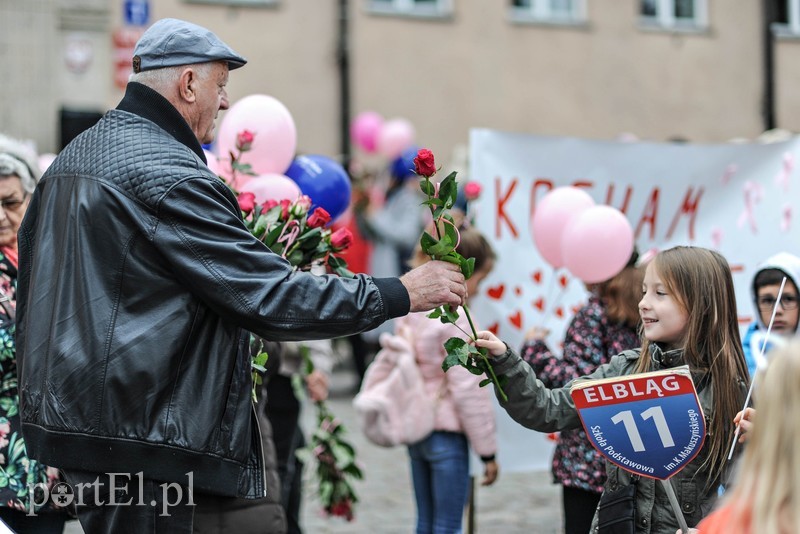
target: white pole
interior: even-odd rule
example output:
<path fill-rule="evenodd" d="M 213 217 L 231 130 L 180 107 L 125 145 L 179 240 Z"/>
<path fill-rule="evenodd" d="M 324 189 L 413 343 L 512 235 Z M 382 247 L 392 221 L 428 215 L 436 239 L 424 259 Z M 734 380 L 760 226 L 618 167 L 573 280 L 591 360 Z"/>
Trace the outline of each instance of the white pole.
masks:
<path fill-rule="evenodd" d="M 764 357 L 764 353 L 774 321 L 777 310 L 781 303 L 782 294 L 787 277 L 784 277 L 781 283 L 776 301 L 772 313 L 766 334 L 759 349 L 757 360 L 759 367 L 767 365 Z M 751 398 L 755 381 L 755 376 L 754 376 L 747 394 L 742 411 L 742 417 L 737 425 L 728 457 L 728 462 L 732 458 L 740 432 L 741 422 L 744 418 L 744 412 L 748 406 Z"/>
<path fill-rule="evenodd" d="M 674 492 L 670 479 L 660 481 L 662 484 L 669 499 L 671 505 L 676 515 L 682 534 L 689 534 L 688 526 L 681 510 L 680 505 Z"/>

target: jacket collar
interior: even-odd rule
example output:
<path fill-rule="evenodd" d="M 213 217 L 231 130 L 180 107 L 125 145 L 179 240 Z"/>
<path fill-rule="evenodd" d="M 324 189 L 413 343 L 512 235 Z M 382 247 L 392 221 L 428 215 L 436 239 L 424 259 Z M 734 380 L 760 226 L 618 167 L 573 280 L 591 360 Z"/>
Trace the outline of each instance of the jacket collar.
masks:
<path fill-rule="evenodd" d="M 683 364 L 683 348 L 668 350 L 665 351 L 658 343 L 650 343 L 648 347 L 650 354 L 651 361 L 655 364 L 657 368 L 671 368 Z"/>
<path fill-rule="evenodd" d="M 665 350 L 657 343 L 649 343 L 648 348 L 650 353 L 650 357 L 656 369 L 668 369 L 684 364 L 684 348 Z M 694 370 L 692 370 L 691 375 L 697 392 L 700 393 L 708 384 L 711 378 L 711 373 Z"/>
<path fill-rule="evenodd" d="M 207 162 L 205 154 L 198 140 L 186 121 L 169 101 L 156 91 L 142 84 L 135 82 L 129 82 L 127 86 L 125 96 L 119 104 L 116 109 L 132 113 L 153 122 L 171 135 L 182 144 L 186 146 L 198 155 L 205 164 Z"/>

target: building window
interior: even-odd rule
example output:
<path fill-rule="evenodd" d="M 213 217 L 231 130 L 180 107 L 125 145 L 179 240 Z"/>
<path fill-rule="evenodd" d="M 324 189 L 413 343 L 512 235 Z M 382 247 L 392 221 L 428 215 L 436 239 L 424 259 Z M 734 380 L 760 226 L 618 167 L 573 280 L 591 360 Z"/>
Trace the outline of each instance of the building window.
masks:
<path fill-rule="evenodd" d="M 774 34 L 778 36 L 789 36 L 796 37 L 800 36 L 800 0 L 773 0 L 773 7 L 774 21 L 771 26 Z"/>
<path fill-rule="evenodd" d="M 586 19 L 585 0 L 511 0 L 511 7 L 510 16 L 512 20 L 520 22 L 536 22 L 562 24 L 569 24 L 584 23 Z"/>
<path fill-rule="evenodd" d="M 273 8 L 279 6 L 281 0 L 182 0 L 186 3 L 191 4 L 208 4 L 228 6 L 257 7 L 268 7 Z"/>
<path fill-rule="evenodd" d="M 640 20 L 642 25 L 646 27 L 653 27 L 672 30 L 699 30 L 707 28 L 708 24 L 707 9 L 707 0 L 640 0 Z"/>
<path fill-rule="evenodd" d="M 426 17 L 443 17 L 452 15 L 452 0 L 367 0 L 368 10 L 373 13 L 399 15 L 417 16 Z"/>

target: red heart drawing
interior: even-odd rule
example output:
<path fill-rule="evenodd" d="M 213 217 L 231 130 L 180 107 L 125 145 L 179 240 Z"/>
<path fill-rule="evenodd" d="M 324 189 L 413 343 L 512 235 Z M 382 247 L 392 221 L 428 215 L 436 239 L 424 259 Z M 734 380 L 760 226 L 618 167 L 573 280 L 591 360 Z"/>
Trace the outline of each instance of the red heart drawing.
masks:
<path fill-rule="evenodd" d="M 510 323 L 518 330 L 520 330 L 522 325 L 522 315 L 519 309 L 516 313 L 508 317 Z"/>
<path fill-rule="evenodd" d="M 542 272 L 540 271 L 536 271 L 532 276 L 533 280 L 538 284 L 542 283 L 541 282 L 542 276 Z"/>
<path fill-rule="evenodd" d="M 498 300 L 502 298 L 505 288 L 505 284 L 499 284 L 498 286 L 487 288 L 487 294 L 490 298 Z"/>
<path fill-rule="evenodd" d="M 522 290 L 520 286 L 516 286 L 514 290 L 516 296 L 521 296 L 522 292 Z"/>
<path fill-rule="evenodd" d="M 559 279 L 559 282 L 562 288 L 566 288 L 569 282 L 569 280 L 567 276 L 566 275 L 562 275 Z"/>
<path fill-rule="evenodd" d="M 544 299 L 540 297 L 531 304 L 541 312 L 545 311 L 544 310 Z"/>
<path fill-rule="evenodd" d="M 495 323 L 488 327 L 488 330 L 497 336 L 499 329 L 499 324 L 497 323 Z"/>
<path fill-rule="evenodd" d="M 564 316 L 564 312 L 562 307 L 558 307 L 555 311 L 555 315 L 559 318 L 563 318 Z"/>

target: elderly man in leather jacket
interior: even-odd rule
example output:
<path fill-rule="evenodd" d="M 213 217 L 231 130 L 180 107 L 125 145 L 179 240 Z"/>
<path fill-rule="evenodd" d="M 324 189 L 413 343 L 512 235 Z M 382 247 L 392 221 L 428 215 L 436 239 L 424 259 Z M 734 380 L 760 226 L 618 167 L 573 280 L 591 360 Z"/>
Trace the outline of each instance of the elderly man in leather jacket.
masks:
<path fill-rule="evenodd" d="M 186 489 L 207 494 L 259 498 L 266 492 L 259 434 L 250 398 L 251 374 L 245 329 L 273 341 L 338 337 L 372 328 L 388 319 L 446 304 L 460 304 L 467 293 L 458 266 L 433 261 L 399 278 L 376 279 L 361 275 L 352 280 L 293 272 L 289 264 L 254 238 L 244 226 L 235 196 L 207 166 L 201 144 L 213 140 L 214 118 L 229 105 L 225 89 L 229 71 L 247 62 L 207 29 L 176 19 L 162 19 L 145 32 L 134 50 L 132 77 L 121 103 L 64 149 L 38 185 L 19 233 L 20 260 L 18 349 L 23 430 L 32 457 L 63 469 L 72 488 L 83 490 L 77 511 L 86 531 L 191 531 L 192 511 L 192 496 Z"/>

